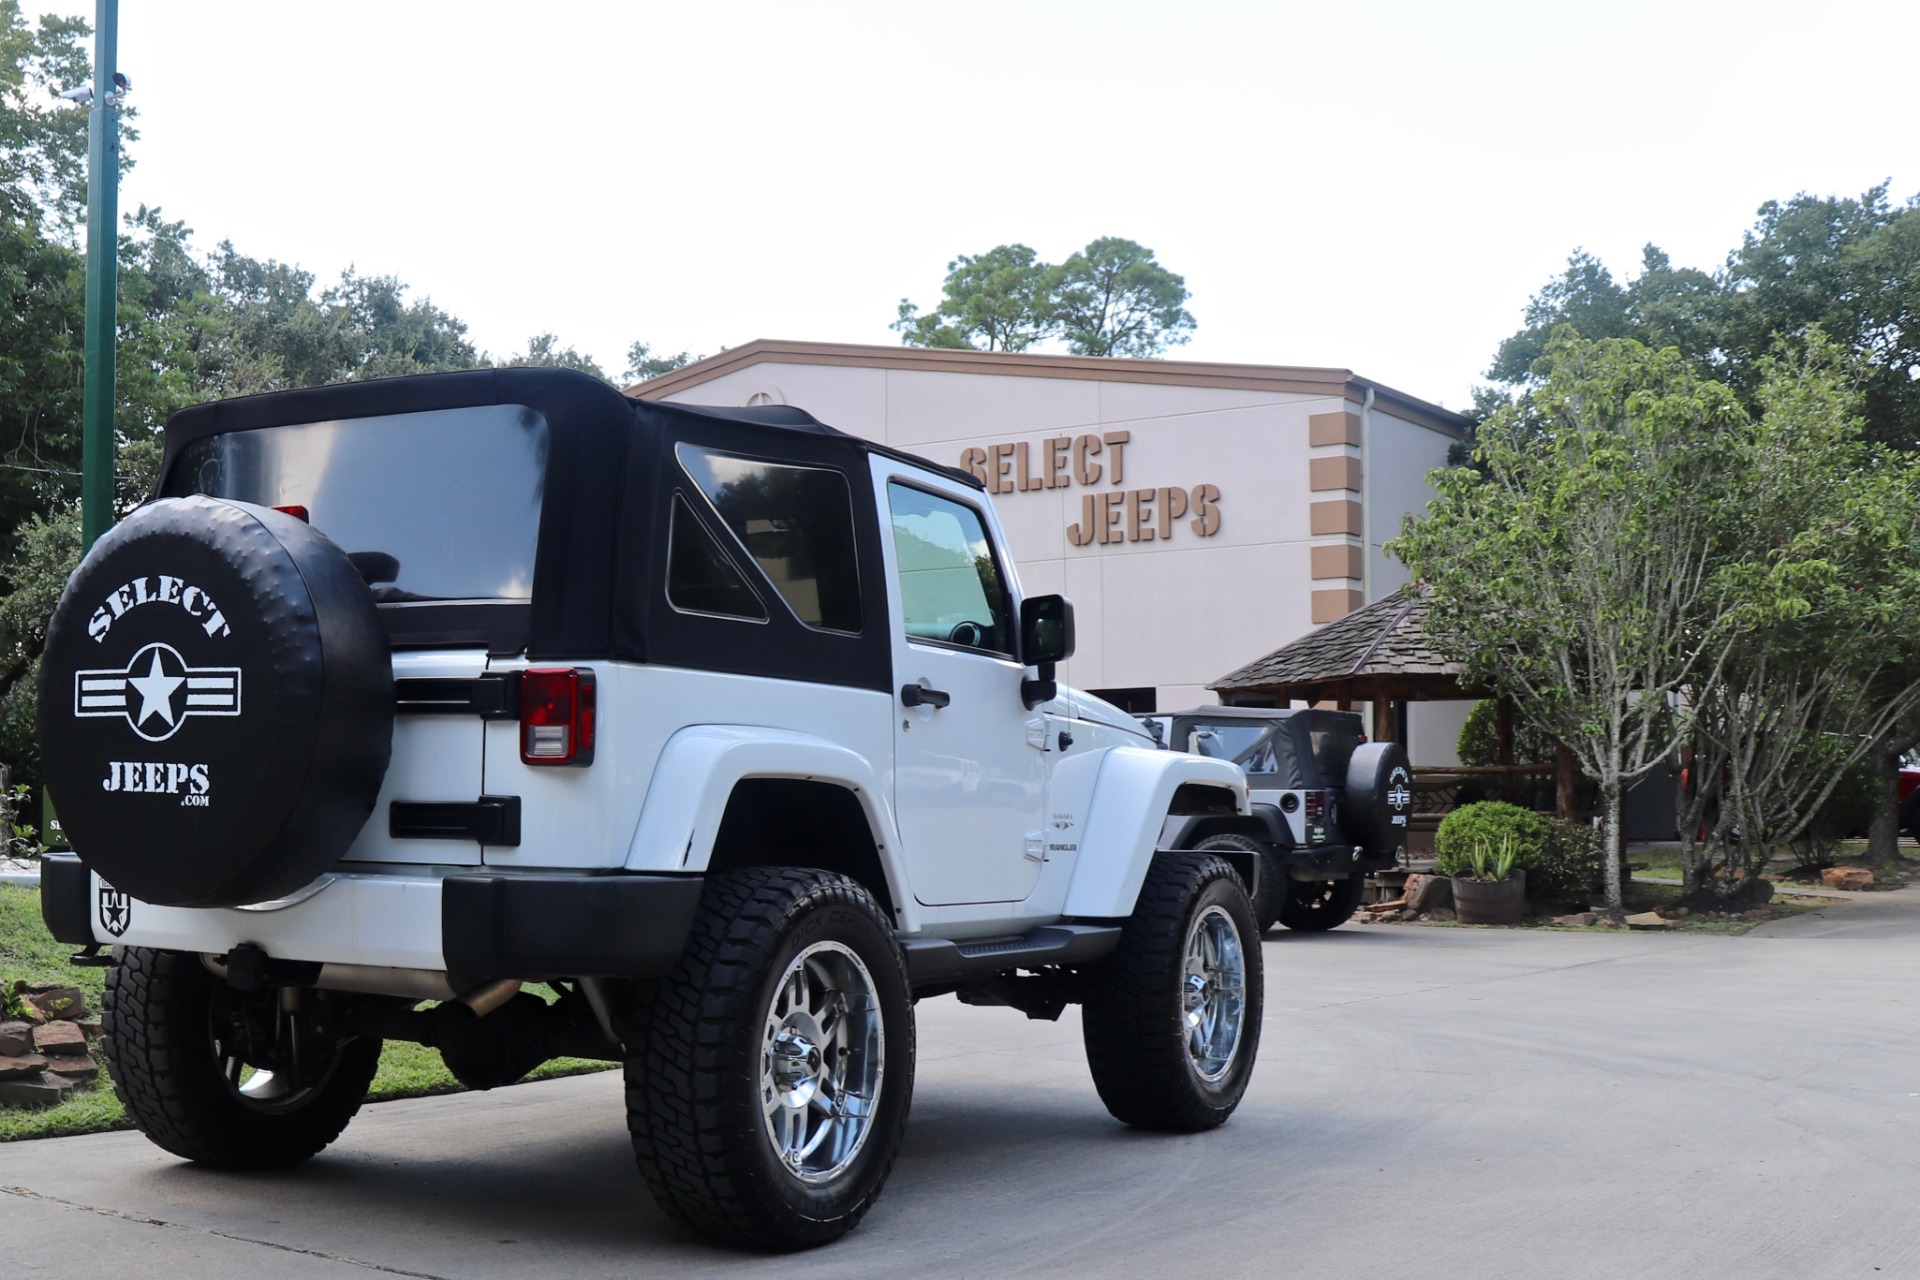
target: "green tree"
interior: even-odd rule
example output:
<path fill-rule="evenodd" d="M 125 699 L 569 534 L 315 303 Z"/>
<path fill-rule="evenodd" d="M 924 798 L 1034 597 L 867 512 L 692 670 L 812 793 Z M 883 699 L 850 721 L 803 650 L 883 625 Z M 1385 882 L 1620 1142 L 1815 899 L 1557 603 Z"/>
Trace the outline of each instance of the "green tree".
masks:
<path fill-rule="evenodd" d="M 1731 460 L 1725 506 L 1732 514 L 1720 568 L 1739 636 L 1717 679 L 1688 690 L 1694 721 L 1694 777 L 1704 780 L 1680 815 L 1684 863 L 1695 890 L 1760 872 L 1775 852 L 1800 838 L 1823 813 L 1837 786 L 1906 729 L 1920 708 L 1920 648 L 1911 621 L 1920 608 L 1920 460 L 1904 452 L 1874 460 L 1858 412 L 1860 398 L 1842 356 L 1815 331 L 1803 351 L 1760 360 L 1752 423 L 1719 441 Z M 1693 837 L 1703 824 L 1708 838 L 1696 850 Z"/>
<path fill-rule="evenodd" d="M 85 221 L 88 113 L 56 98 L 56 93 L 91 81 L 91 62 L 84 42 L 92 30 L 84 19 L 46 14 L 29 28 L 18 0 L 0 0 L 0 224 L 39 224 L 56 239 L 72 245 Z M 130 141 L 138 136 L 124 123 L 133 110 L 123 107 L 123 136 Z"/>
<path fill-rule="evenodd" d="M 1077 355 L 1150 357 L 1189 340 L 1196 323 L 1184 307 L 1190 296 L 1182 277 L 1162 267 L 1148 249 L 1131 240 L 1114 237 L 1097 238 L 1062 264 L 1054 288 L 1057 323 L 1070 351 Z"/>
<path fill-rule="evenodd" d="M 1034 250 L 1022 244 L 1006 244 L 976 256 L 961 255 L 949 263 L 941 302 L 929 313 L 919 314 L 912 301 L 902 298 L 892 328 L 901 333 L 904 345 L 1020 352 L 1053 335 L 1058 330 L 1055 290 L 1059 272 L 1038 260 Z"/>
<path fill-rule="evenodd" d="M 1436 590 L 1430 624 L 1439 643 L 1465 661 L 1469 675 L 1524 703 L 1528 718 L 1567 745 L 1598 791 L 1610 849 L 1619 846 L 1619 800 L 1627 787 L 1668 759 L 1689 734 L 1690 716 L 1682 691 L 1714 678 L 1734 638 L 1717 566 L 1727 513 L 1717 501 L 1725 459 L 1714 438 L 1744 415 L 1730 390 L 1698 377 L 1674 351 L 1652 352 L 1630 340 L 1583 341 L 1568 331 L 1551 343 L 1533 387 L 1483 424 L 1476 467 L 1434 472 L 1437 495 L 1424 516 L 1409 517 L 1389 550 Z M 1612 906 L 1623 902 L 1617 859 L 1609 858 L 1606 891 Z"/>
<path fill-rule="evenodd" d="M 1524 327 L 1501 343 L 1487 376 L 1513 392 L 1531 382 L 1533 366 L 1559 326 L 1569 325 L 1587 339 L 1626 337 L 1655 348 L 1674 347 L 1701 372 L 1725 381 L 1750 402 L 1764 378 L 1763 365 L 1781 339 L 1800 346 L 1817 331 L 1853 355 L 1867 437 L 1902 448 L 1920 447 L 1920 296 L 1920 195 L 1895 205 L 1883 183 L 1855 199 L 1800 195 L 1760 206 L 1756 222 L 1715 272 L 1674 268 L 1666 254 L 1652 244 L 1645 247 L 1639 273 L 1622 285 L 1596 257 L 1576 249 L 1564 271 L 1536 294 L 1527 307 Z"/>
<path fill-rule="evenodd" d="M 622 374 L 622 384 L 628 385 L 653 378 L 678 369 L 705 357 L 693 355 L 686 350 L 670 355 L 655 356 L 649 343 L 635 341 L 630 345 L 627 356 L 627 364 Z"/>
<path fill-rule="evenodd" d="M 605 371 L 590 357 L 579 352 L 571 346 L 561 346 L 555 333 L 547 332 L 530 337 L 526 352 L 512 356 L 500 362 L 504 366 L 563 368 L 585 373 L 603 380 L 608 380 Z"/>

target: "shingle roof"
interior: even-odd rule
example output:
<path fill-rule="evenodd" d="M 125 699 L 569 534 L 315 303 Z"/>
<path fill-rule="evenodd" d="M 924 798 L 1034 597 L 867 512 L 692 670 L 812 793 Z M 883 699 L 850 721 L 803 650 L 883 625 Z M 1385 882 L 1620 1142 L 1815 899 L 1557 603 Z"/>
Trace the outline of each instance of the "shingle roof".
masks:
<path fill-rule="evenodd" d="M 1219 679 L 1208 687 L 1219 693 L 1385 676 L 1459 676 L 1464 666 L 1433 649 L 1424 629 L 1429 607 L 1430 590 L 1404 587 Z"/>

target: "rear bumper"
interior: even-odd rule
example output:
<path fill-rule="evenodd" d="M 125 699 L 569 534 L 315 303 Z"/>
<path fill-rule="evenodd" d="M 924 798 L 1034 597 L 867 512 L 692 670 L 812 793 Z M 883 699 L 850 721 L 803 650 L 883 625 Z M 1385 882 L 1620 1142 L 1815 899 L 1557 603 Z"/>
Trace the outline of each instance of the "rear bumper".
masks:
<path fill-rule="evenodd" d="M 49 854 L 42 864 L 42 912 L 52 936 L 68 945 L 133 945 L 220 955 L 249 942 L 276 959 L 456 972 L 475 977 L 663 976 L 678 962 L 704 882 L 698 876 L 439 874 L 421 868 L 408 874 L 333 873 L 285 901 L 246 908 L 184 908 L 156 906 L 118 895 L 69 855 Z"/>
<path fill-rule="evenodd" d="M 1363 875 L 1394 866 L 1397 860 L 1393 855 L 1371 856 L 1363 847 L 1343 844 L 1301 847 L 1277 851 L 1274 855 L 1290 872 L 1307 873 L 1314 878 L 1335 879 L 1355 874 Z"/>

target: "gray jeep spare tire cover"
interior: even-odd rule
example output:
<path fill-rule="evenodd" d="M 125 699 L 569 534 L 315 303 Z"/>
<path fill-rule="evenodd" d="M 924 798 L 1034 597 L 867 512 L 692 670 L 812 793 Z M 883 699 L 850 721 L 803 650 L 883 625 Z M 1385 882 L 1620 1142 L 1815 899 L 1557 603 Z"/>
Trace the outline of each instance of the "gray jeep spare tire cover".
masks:
<path fill-rule="evenodd" d="M 76 855 L 114 888 L 146 902 L 180 906 L 230 906 L 279 898 L 311 882 L 344 854 L 373 809 L 390 758 L 394 699 L 389 642 L 366 583 L 342 550 L 299 518 L 251 504 L 194 495 L 146 504 L 99 540 L 70 581 L 50 623 L 41 667 L 37 721 L 46 783 Z"/>
<path fill-rule="evenodd" d="M 1361 744 L 1350 757 L 1342 806 L 1347 827 L 1371 856 L 1388 856 L 1407 843 L 1413 796 L 1411 765 L 1403 747 L 1393 742 Z"/>

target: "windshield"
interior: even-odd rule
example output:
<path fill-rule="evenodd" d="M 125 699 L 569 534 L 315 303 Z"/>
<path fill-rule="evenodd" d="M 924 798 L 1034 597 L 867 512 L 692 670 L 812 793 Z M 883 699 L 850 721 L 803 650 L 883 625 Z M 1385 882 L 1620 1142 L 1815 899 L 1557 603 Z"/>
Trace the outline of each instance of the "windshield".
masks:
<path fill-rule="evenodd" d="M 494 405 L 275 427 L 210 436 L 185 446 L 166 477 L 162 497 L 199 493 L 273 507 L 303 507 L 311 524 L 349 554 L 381 602 L 530 599 L 548 443 L 545 418 L 524 406 Z"/>

